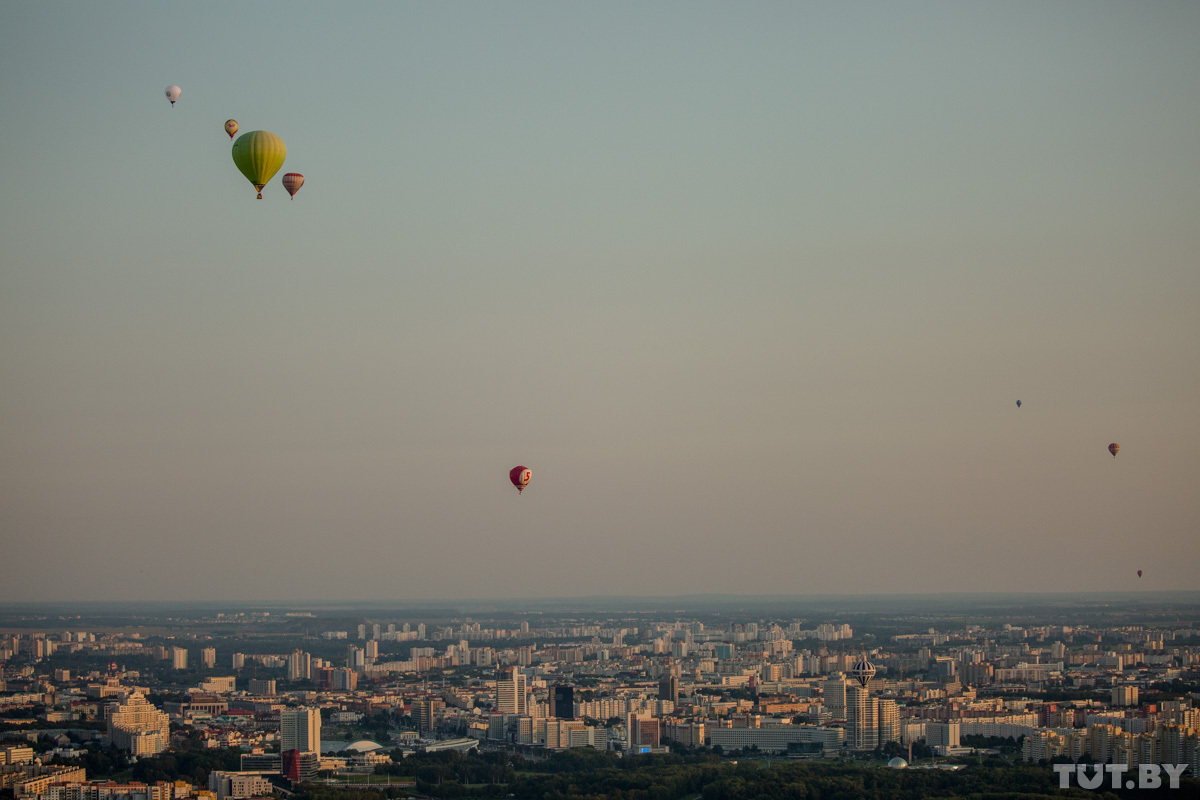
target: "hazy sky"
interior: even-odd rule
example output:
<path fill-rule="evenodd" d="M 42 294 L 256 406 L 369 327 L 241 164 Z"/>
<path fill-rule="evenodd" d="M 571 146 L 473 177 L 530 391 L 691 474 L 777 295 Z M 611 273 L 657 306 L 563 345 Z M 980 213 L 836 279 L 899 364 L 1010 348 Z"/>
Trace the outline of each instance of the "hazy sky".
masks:
<path fill-rule="evenodd" d="M 354 2 L 12 2 L 0 10 L 0 600 L 422 598 L 612 594 L 1132 590 L 1200 589 L 1200 2 Z M 232 163 L 224 121 L 284 138 L 289 157 L 260 200 Z M 533 469 L 532 486 L 519 497 L 506 475 L 518 463 Z M 308 178 L 293 202 L 279 183 L 286 170 Z M 174 109 L 162 94 L 169 83 L 183 88 Z"/>

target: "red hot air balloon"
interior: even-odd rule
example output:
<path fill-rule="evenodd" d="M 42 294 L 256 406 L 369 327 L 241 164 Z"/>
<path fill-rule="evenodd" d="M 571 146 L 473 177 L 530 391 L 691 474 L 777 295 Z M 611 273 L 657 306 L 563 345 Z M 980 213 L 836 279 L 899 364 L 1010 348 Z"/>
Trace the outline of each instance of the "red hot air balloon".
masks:
<path fill-rule="evenodd" d="M 1114 442 L 1109 445 L 1108 450 L 1115 459 L 1120 449 L 1120 445 Z"/>
<path fill-rule="evenodd" d="M 1137 572 L 1137 574 L 1139 578 L 1142 577 L 1143 573 L 1143 571 L 1139 569 Z"/>
<path fill-rule="evenodd" d="M 282 179 L 282 184 L 294 200 L 295 194 L 299 191 L 303 184 L 305 179 L 303 175 L 299 173 L 286 173 Z"/>
<path fill-rule="evenodd" d="M 509 476 L 512 483 L 518 490 L 519 494 L 523 492 L 523 489 L 527 487 L 531 479 L 531 470 L 523 466 L 516 466 L 510 470 Z"/>

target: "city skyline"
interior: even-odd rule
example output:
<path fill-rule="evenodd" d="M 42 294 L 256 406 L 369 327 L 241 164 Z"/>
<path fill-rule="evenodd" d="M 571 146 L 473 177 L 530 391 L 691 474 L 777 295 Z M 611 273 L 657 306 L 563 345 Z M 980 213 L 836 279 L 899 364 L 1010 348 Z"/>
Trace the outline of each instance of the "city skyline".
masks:
<path fill-rule="evenodd" d="M 1200 217 L 1198 5 L 1179 3 L 852 4 L 418 5 L 111 6 L 72 2 L 0 5 L 0 242 L 0 483 L 0 549 L 9 565 L 0 601 L 250 601 L 631 596 L 1194 591 L 1198 500 L 1200 299 Z M 230 157 L 226 119 L 284 139 L 288 158 L 259 200 Z M 280 183 L 289 170 L 307 175 L 293 200 Z M 533 470 L 523 494 L 507 478 L 516 464 Z"/>

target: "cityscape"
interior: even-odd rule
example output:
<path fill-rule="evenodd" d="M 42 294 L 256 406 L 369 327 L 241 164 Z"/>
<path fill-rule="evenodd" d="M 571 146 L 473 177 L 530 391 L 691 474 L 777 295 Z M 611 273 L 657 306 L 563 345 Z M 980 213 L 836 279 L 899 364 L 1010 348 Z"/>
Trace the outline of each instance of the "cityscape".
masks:
<path fill-rule="evenodd" d="M 218 800 L 356 792 L 368 797 L 521 797 L 569 769 L 599 775 L 627 770 L 695 770 L 699 797 L 726 797 L 729 781 L 753 764 L 760 779 L 782 769 L 803 769 L 810 780 L 838 781 L 910 771 L 964 781 L 1024 781 L 1048 797 L 1064 791 L 1066 775 L 1054 765 L 1107 764 L 1121 792 L 1146 790 L 1132 779 L 1162 764 L 1161 787 L 1198 791 L 1200 768 L 1200 599 L 1193 592 L 1161 596 L 922 596 L 848 599 L 838 614 L 831 599 L 694 597 L 421 605 L 393 611 L 372 603 L 360 616 L 341 606 L 97 606 L 72 615 L 62 606 L 10 605 L 0 610 L 2 788 L 16 800 Z M 901 796 L 903 789 L 875 776 L 883 796 Z"/>
<path fill-rule="evenodd" d="M 1200 90 L 1200 1 L 579 0 L 213 0 L 177 2 L 2 0 L 0 21 L 0 800 L 1125 800 L 1149 795 L 1200 799 L 1200 368 Z"/>

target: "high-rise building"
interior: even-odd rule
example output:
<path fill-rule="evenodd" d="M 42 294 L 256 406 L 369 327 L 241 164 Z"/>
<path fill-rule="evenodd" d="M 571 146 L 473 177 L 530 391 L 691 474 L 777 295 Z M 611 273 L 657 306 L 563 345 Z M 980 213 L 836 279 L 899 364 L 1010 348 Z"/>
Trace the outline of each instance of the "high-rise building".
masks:
<path fill-rule="evenodd" d="M 926 726 L 926 743 L 933 748 L 948 748 L 960 746 L 961 730 L 961 722 L 957 720 L 951 720 L 944 722 L 929 722 Z M 1106 758 L 1111 756 L 1106 754 Z"/>
<path fill-rule="evenodd" d="M 506 715 L 497 713 L 493 713 L 488 716 L 488 731 L 487 738 L 491 740 L 498 740 L 503 741 L 506 737 Z"/>
<path fill-rule="evenodd" d="M 357 689 L 358 673 L 350 669 L 331 669 L 329 676 L 329 687 L 334 690 L 354 691 Z"/>
<path fill-rule="evenodd" d="M 877 700 L 871 696 L 865 687 L 851 684 L 846 687 L 845 704 L 845 717 L 847 722 L 846 743 L 851 750 L 873 750 L 879 745 L 878 736 L 879 726 Z"/>
<path fill-rule="evenodd" d="M 216 665 L 216 649 L 212 647 L 203 648 L 201 652 L 201 664 L 204 669 L 214 669 Z"/>
<path fill-rule="evenodd" d="M 174 646 L 171 650 L 171 656 L 173 668 L 177 670 L 186 670 L 188 665 L 188 653 L 186 649 Z"/>
<path fill-rule="evenodd" d="M 571 738 L 574 731 L 584 730 L 586 726 L 582 720 L 573 720 L 549 718 L 544 723 L 544 744 L 549 749 L 566 749 L 572 746 Z M 586 746 L 585 744 L 579 746 Z"/>
<path fill-rule="evenodd" d="M 663 737 L 687 747 L 700 747 L 705 745 L 705 723 L 700 721 L 666 720 L 664 724 Z"/>
<path fill-rule="evenodd" d="M 445 706 L 440 698 L 425 698 L 416 700 L 411 703 L 411 715 L 420 732 L 424 734 L 434 730 L 434 712 Z"/>
<path fill-rule="evenodd" d="M 627 717 L 627 731 L 629 752 L 634 753 L 643 752 L 650 748 L 656 748 L 661 746 L 660 720 L 654 717 L 642 716 L 636 713 L 630 713 Z"/>
<path fill-rule="evenodd" d="M 316 709 L 302 708 L 298 709 L 286 709 L 280 712 L 280 731 L 281 751 L 297 750 L 303 752 L 321 753 L 320 735 L 321 727 L 320 711 Z"/>
<path fill-rule="evenodd" d="M 877 699 L 878 717 L 878 744 L 881 746 L 890 742 L 900 742 L 900 720 L 898 706 L 894 699 Z"/>
<path fill-rule="evenodd" d="M 834 719 L 846 719 L 846 680 L 844 675 L 838 673 L 826 679 L 822 684 L 823 694 L 823 705 L 829 712 Z"/>
<path fill-rule="evenodd" d="M 113 746 L 128 751 L 135 756 L 150 756 L 166 750 L 170 741 L 169 717 L 147 701 L 141 693 L 133 692 L 125 701 L 109 703 L 106 713 L 109 739 Z"/>
<path fill-rule="evenodd" d="M 661 678 L 659 684 L 659 700 L 668 700 L 674 704 L 678 704 L 679 692 L 679 677 L 675 675 L 666 675 Z"/>
<path fill-rule="evenodd" d="M 245 657 L 243 653 L 233 653 L 231 661 L 231 665 L 233 669 L 240 669 L 244 668 Z"/>
<path fill-rule="evenodd" d="M 248 691 L 253 695 L 259 695 L 274 696 L 276 693 L 276 681 L 273 679 L 255 679 L 253 678 L 249 680 Z"/>
<path fill-rule="evenodd" d="M 550 713 L 551 716 L 562 719 L 574 719 L 574 696 L 573 687 L 569 685 L 555 685 L 551 697 L 552 707 Z"/>
<path fill-rule="evenodd" d="M 354 645 L 348 645 L 346 667 L 353 670 L 363 670 L 365 667 L 365 651 Z"/>
<path fill-rule="evenodd" d="M 288 657 L 287 664 L 287 676 L 288 680 L 308 680 L 312 678 L 311 654 L 298 649 L 292 652 Z"/>
<path fill-rule="evenodd" d="M 526 676 L 516 668 L 508 668 L 507 677 L 497 680 L 497 702 L 496 709 L 497 713 L 523 715 L 527 714 L 526 687 Z"/>
<path fill-rule="evenodd" d="M 1139 691 L 1137 686 L 1113 686 L 1111 690 L 1111 705 L 1116 706 L 1137 706 L 1139 703 Z"/>

